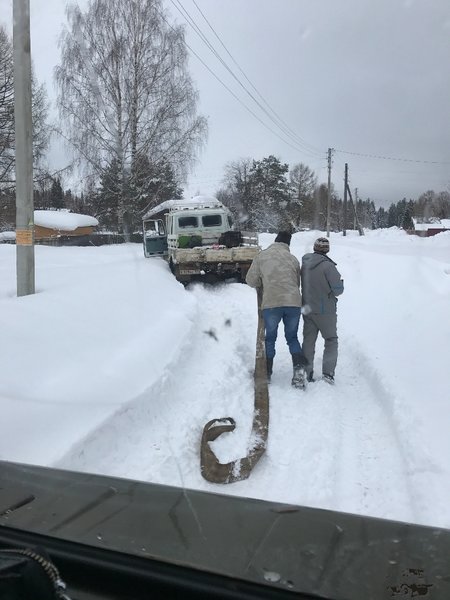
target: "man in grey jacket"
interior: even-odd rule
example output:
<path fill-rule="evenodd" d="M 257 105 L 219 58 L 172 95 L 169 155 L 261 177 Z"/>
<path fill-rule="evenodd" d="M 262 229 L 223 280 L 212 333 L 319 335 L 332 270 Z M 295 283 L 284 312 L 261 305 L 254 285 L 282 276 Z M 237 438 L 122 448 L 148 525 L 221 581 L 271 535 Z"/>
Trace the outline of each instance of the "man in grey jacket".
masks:
<path fill-rule="evenodd" d="M 255 288 L 262 288 L 262 309 L 265 326 L 265 342 L 268 380 L 271 378 L 275 353 L 275 346 L 279 322 L 283 320 L 286 341 L 292 356 L 293 366 L 292 386 L 304 389 L 306 382 L 306 360 L 298 339 L 298 329 L 301 309 L 300 278 L 300 263 L 290 252 L 291 233 L 284 231 L 278 233 L 275 242 L 256 256 L 247 274 L 246 279 L 247 284 Z"/>
<path fill-rule="evenodd" d="M 330 247 L 328 238 L 318 238 L 314 244 L 313 253 L 305 254 L 302 259 L 302 267 L 301 274 L 303 298 L 303 350 L 308 362 L 307 371 L 308 381 L 313 381 L 313 368 L 316 341 L 319 331 L 325 341 L 322 366 L 323 378 L 329 383 L 333 384 L 338 352 L 337 321 L 337 296 L 343 293 L 344 283 L 336 267 L 336 263 L 327 256 Z"/>

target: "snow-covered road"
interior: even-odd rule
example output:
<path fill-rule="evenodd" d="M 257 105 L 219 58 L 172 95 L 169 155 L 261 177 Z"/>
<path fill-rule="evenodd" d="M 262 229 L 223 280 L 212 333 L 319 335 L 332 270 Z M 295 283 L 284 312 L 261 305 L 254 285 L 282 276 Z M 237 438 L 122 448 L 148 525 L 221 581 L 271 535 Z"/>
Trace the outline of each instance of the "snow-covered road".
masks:
<path fill-rule="evenodd" d="M 199 447 L 203 427 L 210 419 L 231 416 L 238 422 L 235 432 L 223 435 L 212 445 L 221 463 L 245 456 L 250 435 L 253 409 L 253 371 L 257 318 L 255 290 L 234 283 L 213 287 L 196 284 L 186 290 L 175 281 L 164 261 L 143 259 L 140 245 L 103 248 L 37 248 L 38 295 L 20 299 L 14 297 L 13 247 L 0 247 L 0 324 L 4 342 L 0 347 L 0 360 L 4 368 L 0 382 L 0 401 L 7 418 L 0 422 L 0 458 L 113 475 L 229 494 L 240 495 L 450 528 L 450 504 L 448 359 L 450 352 L 450 235 L 444 234 L 427 240 L 409 237 L 396 229 L 346 237 L 331 235 L 332 254 L 345 280 L 345 291 L 338 307 L 339 357 L 334 388 L 319 379 L 303 393 L 290 387 L 291 359 L 280 330 L 270 394 L 270 425 L 267 451 L 248 480 L 225 486 L 210 484 L 201 478 Z M 294 235 L 291 251 L 299 257 L 310 248 L 318 231 Z M 321 342 L 317 345 L 315 372 L 320 373 Z M 274 236 L 261 235 L 262 246 L 269 244 Z"/>
<path fill-rule="evenodd" d="M 369 514 L 409 521 L 417 521 L 416 492 L 407 475 L 406 450 L 403 446 L 392 416 L 384 405 L 381 383 L 368 377 L 364 356 L 343 344 L 340 360 L 339 383 L 333 388 L 320 380 L 308 386 L 306 394 L 290 387 L 291 366 L 284 340 L 280 339 L 273 380 L 270 389 L 270 421 L 268 450 L 248 480 L 225 487 L 218 487 L 203 480 L 199 468 L 199 444 L 203 425 L 212 418 L 231 416 L 238 422 L 235 432 L 224 435 L 212 445 L 221 462 L 227 462 L 246 454 L 251 428 L 253 401 L 251 368 L 253 364 L 256 324 L 256 304 L 254 291 L 237 283 L 213 287 L 198 284 L 185 293 L 195 295 L 197 311 L 190 335 L 177 360 L 167 368 L 160 380 L 145 393 L 133 400 L 69 452 L 57 465 L 72 470 L 97 471 L 112 475 L 290 503 Z"/>

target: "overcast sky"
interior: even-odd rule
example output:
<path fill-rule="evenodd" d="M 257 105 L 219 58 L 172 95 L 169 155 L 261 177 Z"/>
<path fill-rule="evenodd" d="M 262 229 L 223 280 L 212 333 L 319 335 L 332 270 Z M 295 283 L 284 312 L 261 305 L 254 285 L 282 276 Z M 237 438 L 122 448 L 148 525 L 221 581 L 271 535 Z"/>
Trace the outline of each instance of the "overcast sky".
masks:
<path fill-rule="evenodd" d="M 378 206 L 407 197 L 415 198 L 427 189 L 444 190 L 450 187 L 450 0 L 276 0 L 182 0 L 182 5 L 244 85 L 268 109 L 265 101 L 296 136 L 295 141 L 274 124 L 218 61 L 176 8 L 177 0 L 163 0 L 173 20 L 186 25 L 187 43 L 218 77 L 247 106 L 249 111 L 215 78 L 193 53 L 190 58 L 190 70 L 200 95 L 199 112 L 209 119 L 209 140 L 186 189 L 187 197 L 196 193 L 213 194 L 220 186 L 225 163 L 245 157 L 260 159 L 271 154 L 292 165 L 302 162 L 310 166 L 322 181 L 326 181 L 326 151 L 334 147 L 332 179 L 339 193 L 343 191 L 344 162 L 348 162 L 352 190 L 357 186 L 360 197 L 373 199 Z M 38 79 L 46 83 L 50 99 L 54 101 L 53 69 L 59 58 L 57 41 L 65 15 L 65 0 L 30 0 L 33 61 Z M 0 0 L 0 20 L 11 30 L 13 0 Z M 61 164 L 61 149 L 53 148 L 51 158 L 54 165 Z M 342 152 L 391 157 L 386 160 Z M 80 0 L 80 7 L 87 6 L 87 0 Z M 204 17 L 214 29 L 216 37 Z"/>

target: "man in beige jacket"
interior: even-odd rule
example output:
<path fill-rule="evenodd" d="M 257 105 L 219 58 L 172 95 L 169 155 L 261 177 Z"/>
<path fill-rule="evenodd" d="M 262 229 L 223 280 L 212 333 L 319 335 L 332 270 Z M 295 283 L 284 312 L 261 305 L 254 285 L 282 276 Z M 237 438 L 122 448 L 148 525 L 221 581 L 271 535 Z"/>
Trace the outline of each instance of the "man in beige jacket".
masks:
<path fill-rule="evenodd" d="M 290 252 L 291 233 L 282 230 L 277 236 L 275 242 L 256 256 L 247 274 L 246 279 L 247 284 L 255 288 L 263 287 L 262 308 L 265 326 L 265 341 L 268 381 L 271 378 L 275 353 L 275 346 L 279 322 L 283 320 L 286 341 L 292 356 L 293 366 L 292 386 L 304 389 L 306 384 L 306 369 L 307 363 L 297 336 L 302 302 L 300 291 L 300 263 Z"/>

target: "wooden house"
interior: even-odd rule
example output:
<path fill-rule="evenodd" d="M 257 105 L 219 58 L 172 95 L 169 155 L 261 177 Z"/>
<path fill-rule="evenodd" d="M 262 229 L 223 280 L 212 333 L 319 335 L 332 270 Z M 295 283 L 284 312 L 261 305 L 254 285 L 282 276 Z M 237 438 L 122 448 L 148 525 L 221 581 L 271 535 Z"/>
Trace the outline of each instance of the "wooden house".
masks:
<path fill-rule="evenodd" d="M 421 237 L 429 237 L 446 231 L 450 231 L 450 219 L 440 219 L 434 218 L 429 222 L 425 223 L 421 222 L 417 219 L 413 218 L 414 229 L 410 232 Z"/>
<path fill-rule="evenodd" d="M 66 236 L 83 236 L 92 234 L 95 229 L 98 225 L 97 219 L 91 216 L 69 212 L 65 210 L 58 211 L 52 210 L 36 210 L 34 213 L 34 222 L 35 242 L 50 240 Z"/>

